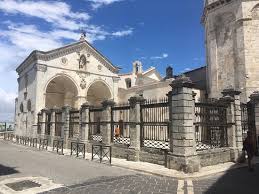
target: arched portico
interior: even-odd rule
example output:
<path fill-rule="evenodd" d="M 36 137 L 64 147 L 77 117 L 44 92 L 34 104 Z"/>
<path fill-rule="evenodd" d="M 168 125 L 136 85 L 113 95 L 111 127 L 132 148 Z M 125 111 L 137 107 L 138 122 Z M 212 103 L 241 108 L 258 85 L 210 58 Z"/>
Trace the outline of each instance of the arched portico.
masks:
<path fill-rule="evenodd" d="M 73 81 L 72 79 L 65 75 L 59 75 L 51 79 L 47 85 L 46 90 L 45 103 L 45 107 L 47 108 L 51 108 L 55 107 L 60 108 L 66 105 L 70 106 L 74 108 L 78 108 L 78 98 L 77 100 L 78 95 L 78 91 L 77 87 Z"/>
<path fill-rule="evenodd" d="M 112 98 L 112 94 L 110 89 L 108 85 L 102 81 L 100 80 L 98 80 L 93 83 L 92 83 L 88 89 L 87 94 L 87 101 L 88 101 L 90 105 L 99 106 L 105 100 L 110 99 Z"/>

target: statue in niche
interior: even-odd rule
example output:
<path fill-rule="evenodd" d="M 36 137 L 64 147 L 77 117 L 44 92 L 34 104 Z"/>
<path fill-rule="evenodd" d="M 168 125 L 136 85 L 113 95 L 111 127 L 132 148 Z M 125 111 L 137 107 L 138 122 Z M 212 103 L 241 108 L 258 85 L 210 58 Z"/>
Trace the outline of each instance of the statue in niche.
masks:
<path fill-rule="evenodd" d="M 79 61 L 79 69 L 86 70 L 86 65 L 88 61 L 87 60 L 85 56 L 86 55 L 81 55 Z"/>

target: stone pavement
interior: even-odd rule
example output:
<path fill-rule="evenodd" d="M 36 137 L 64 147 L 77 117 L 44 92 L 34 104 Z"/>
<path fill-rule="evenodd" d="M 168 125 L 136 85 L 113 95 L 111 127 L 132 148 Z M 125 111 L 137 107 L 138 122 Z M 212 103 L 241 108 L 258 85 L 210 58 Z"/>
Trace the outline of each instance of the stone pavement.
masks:
<path fill-rule="evenodd" d="M 41 151 L 32 148 L 14 144 L 0 140 L 0 193 L 6 194 L 9 193 L 21 193 L 23 192 L 14 192 L 7 191 L 6 183 L 11 182 L 15 179 L 20 180 L 26 180 L 33 179 L 35 183 L 40 183 L 44 180 L 49 183 L 44 185 L 50 189 L 39 188 L 26 189 L 23 193 L 36 193 L 56 194 L 60 193 L 64 194 L 75 193 L 126 193 L 130 194 L 137 193 L 175 193 L 179 194 L 224 193 L 234 194 L 238 193 L 259 194 L 259 185 L 257 183 L 259 179 L 259 165 L 254 172 L 248 172 L 247 168 L 234 167 L 232 163 L 219 165 L 202 169 L 202 172 L 191 175 L 186 175 L 182 173 L 169 170 L 161 166 L 140 162 L 136 163 L 118 159 L 112 159 L 112 166 L 95 162 L 89 161 L 90 154 L 87 154 L 86 159 L 79 159 L 66 155 L 70 154 L 69 150 L 65 150 L 65 156 L 59 155 L 45 151 Z M 126 167 L 134 170 L 125 169 Z M 124 166 L 122 168 L 116 166 Z"/>

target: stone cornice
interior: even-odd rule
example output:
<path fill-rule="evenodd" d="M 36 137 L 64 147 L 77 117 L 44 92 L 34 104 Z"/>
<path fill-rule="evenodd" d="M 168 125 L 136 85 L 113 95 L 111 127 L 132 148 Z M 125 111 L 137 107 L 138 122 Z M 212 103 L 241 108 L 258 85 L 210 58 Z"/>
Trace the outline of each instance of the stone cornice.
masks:
<path fill-rule="evenodd" d="M 235 0 L 216 0 L 213 2 L 208 4 L 206 3 L 204 8 L 203 13 L 201 20 L 201 23 L 204 24 L 205 24 L 206 20 L 206 17 L 209 11 L 213 10 L 225 5 L 234 1 Z"/>
<path fill-rule="evenodd" d="M 40 51 L 33 51 L 21 64 L 16 70 L 19 73 L 24 70 L 27 66 L 33 63 L 37 63 L 38 60 L 47 61 L 53 60 L 53 59 L 67 55 L 72 53 L 81 51 L 82 49 L 86 49 L 87 52 L 92 55 L 102 64 L 111 71 L 115 73 L 117 73 L 119 69 L 119 68 L 115 66 L 105 57 L 98 51 L 86 41 L 80 41 L 57 49 L 46 52 Z"/>

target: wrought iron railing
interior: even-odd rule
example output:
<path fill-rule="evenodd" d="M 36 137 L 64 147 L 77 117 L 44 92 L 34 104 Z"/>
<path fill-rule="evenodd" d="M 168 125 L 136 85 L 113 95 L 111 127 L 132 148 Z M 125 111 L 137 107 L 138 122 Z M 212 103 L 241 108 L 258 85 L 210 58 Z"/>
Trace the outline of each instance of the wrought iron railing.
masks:
<path fill-rule="evenodd" d="M 101 121 L 103 108 L 101 107 L 91 107 L 89 110 L 89 140 L 91 140 L 95 141 L 100 142 L 102 141 L 101 128 Z"/>
<path fill-rule="evenodd" d="M 156 100 L 148 100 L 143 104 L 141 104 L 141 142 L 142 146 L 147 147 L 162 149 L 169 149 L 169 131 L 170 127 L 169 114 L 169 103 L 168 98 L 163 98 L 158 101 Z"/>
<path fill-rule="evenodd" d="M 72 138 L 79 137 L 80 129 L 80 111 L 78 110 L 72 110 L 74 111 L 70 111 L 69 116 L 69 137 Z"/>
<path fill-rule="evenodd" d="M 202 150 L 221 147 L 227 147 L 228 145 L 228 135 L 227 130 L 228 126 L 227 119 L 227 107 L 223 105 L 220 105 L 216 103 L 195 103 L 195 129 L 196 149 L 198 150 Z"/>
<path fill-rule="evenodd" d="M 130 105 L 127 103 L 123 103 L 125 104 L 119 104 L 112 107 L 112 114 L 111 112 L 112 117 L 112 121 L 111 125 L 112 129 L 111 128 L 112 135 L 112 139 L 115 144 L 122 144 L 129 145 L 130 143 Z"/>

